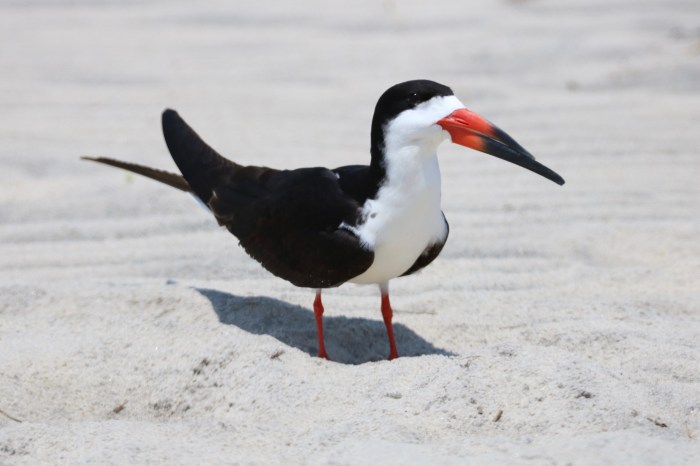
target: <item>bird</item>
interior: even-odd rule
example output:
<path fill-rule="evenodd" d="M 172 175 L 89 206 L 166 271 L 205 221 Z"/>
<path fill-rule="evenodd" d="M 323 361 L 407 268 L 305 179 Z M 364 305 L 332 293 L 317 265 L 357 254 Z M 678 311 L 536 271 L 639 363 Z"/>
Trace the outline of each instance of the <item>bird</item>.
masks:
<path fill-rule="evenodd" d="M 167 147 L 181 175 L 111 158 L 86 156 L 81 158 L 134 172 L 191 194 L 209 210 L 219 224 L 235 236 L 246 253 L 261 264 L 266 270 L 296 286 L 315 290 L 313 306 L 318 342 L 318 357 L 330 359 L 324 341 L 322 290 L 348 283 L 378 285 L 381 298 L 381 312 L 388 338 L 389 361 L 399 357 L 393 330 L 393 312 L 389 296 L 389 280 L 416 273 L 434 261 L 443 249 L 449 234 L 449 227 L 441 206 L 441 177 L 437 154 L 437 147 L 446 140 L 497 157 L 529 170 L 560 185 L 566 183 L 562 177 L 541 163 L 504 131 L 465 106 L 448 86 L 423 78 L 390 86 L 378 99 L 371 123 L 369 164 L 343 166 L 336 168 L 310 167 L 287 170 L 239 164 L 222 156 L 205 142 L 174 110 L 166 109 L 162 114 L 162 130 Z"/>

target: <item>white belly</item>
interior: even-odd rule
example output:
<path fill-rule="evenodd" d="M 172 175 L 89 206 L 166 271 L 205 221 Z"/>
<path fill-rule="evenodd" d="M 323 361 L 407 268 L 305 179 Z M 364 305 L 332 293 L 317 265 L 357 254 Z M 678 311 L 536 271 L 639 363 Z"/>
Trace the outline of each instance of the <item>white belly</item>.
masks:
<path fill-rule="evenodd" d="M 355 230 L 361 241 L 373 250 L 375 256 L 372 265 L 363 273 L 349 281 L 357 284 L 384 283 L 405 273 L 414 263 L 427 247 L 446 238 L 447 226 L 440 208 L 440 175 L 436 157 L 423 161 L 423 166 L 418 170 L 413 169 L 411 175 L 401 174 L 401 183 L 391 183 L 391 179 L 379 190 L 376 199 L 368 200 L 362 209 L 367 220 Z"/>
<path fill-rule="evenodd" d="M 409 218 L 405 218 L 395 222 L 390 230 L 386 230 L 378 237 L 374 247 L 374 260 L 371 266 L 362 274 L 350 280 L 351 283 L 365 284 L 384 283 L 405 273 L 415 262 L 427 247 L 439 241 L 444 240 L 447 230 L 442 214 L 438 212 L 439 216 L 425 217 L 423 222 L 417 222 Z"/>

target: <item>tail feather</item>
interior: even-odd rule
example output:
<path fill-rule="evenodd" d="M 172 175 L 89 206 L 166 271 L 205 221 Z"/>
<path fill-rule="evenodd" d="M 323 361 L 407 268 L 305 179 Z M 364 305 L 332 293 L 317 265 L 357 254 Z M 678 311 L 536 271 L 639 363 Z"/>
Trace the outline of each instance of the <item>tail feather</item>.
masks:
<path fill-rule="evenodd" d="M 130 171 L 155 180 L 180 190 L 192 193 L 193 191 L 191 187 L 183 176 L 168 172 L 144 166 L 103 157 L 91 157 L 85 156 L 80 159 L 97 162 Z"/>
<path fill-rule="evenodd" d="M 239 170 L 241 166 L 223 157 L 202 140 L 199 136 L 174 110 L 166 109 L 162 115 L 162 125 L 165 141 L 173 159 L 186 180 L 196 194 L 208 205 L 211 199 L 214 187 L 228 184 L 234 173 Z"/>
<path fill-rule="evenodd" d="M 182 174 L 180 175 L 144 166 L 103 157 L 82 157 L 82 159 L 98 162 L 127 170 L 161 182 L 175 188 L 192 194 L 199 198 L 205 205 L 209 205 L 214 193 L 215 186 L 228 186 L 232 179 L 243 167 L 223 157 L 203 141 L 193 129 L 173 110 L 167 109 L 162 113 L 162 124 L 165 141 L 173 159 Z"/>

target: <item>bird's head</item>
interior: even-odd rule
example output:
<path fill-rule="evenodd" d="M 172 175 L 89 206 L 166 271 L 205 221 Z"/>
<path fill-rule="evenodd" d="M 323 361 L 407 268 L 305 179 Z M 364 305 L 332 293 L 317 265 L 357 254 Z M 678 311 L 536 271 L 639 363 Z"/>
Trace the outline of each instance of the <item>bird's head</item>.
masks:
<path fill-rule="evenodd" d="M 477 150 L 513 163 L 536 173 L 560 185 L 564 184 L 563 178 L 550 169 L 536 161 L 534 157 L 505 132 L 479 115 L 467 109 L 447 86 L 428 80 L 413 80 L 392 86 L 379 99 L 376 106 L 372 124 L 372 153 L 373 163 L 384 159 L 388 154 L 409 153 L 434 153 L 440 143 L 450 138 L 453 143 Z"/>

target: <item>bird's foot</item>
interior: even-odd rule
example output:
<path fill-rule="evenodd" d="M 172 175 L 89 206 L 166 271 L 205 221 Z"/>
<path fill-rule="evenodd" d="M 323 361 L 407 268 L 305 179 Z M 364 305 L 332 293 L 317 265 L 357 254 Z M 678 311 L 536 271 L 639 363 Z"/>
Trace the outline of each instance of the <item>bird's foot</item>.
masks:
<path fill-rule="evenodd" d="M 387 286 L 386 284 L 381 287 L 381 299 L 382 297 L 381 311 L 386 328 L 389 342 L 390 353 L 388 357 L 390 361 L 399 357 L 395 341 L 392 322 L 393 312 L 390 302 Z"/>
<path fill-rule="evenodd" d="M 323 334 L 323 318 L 324 308 L 322 302 L 321 295 L 321 291 L 319 288 L 316 292 L 316 296 L 313 304 L 316 323 L 317 327 L 318 345 L 318 357 L 331 361 L 328 355 L 325 349 L 324 339 Z"/>

